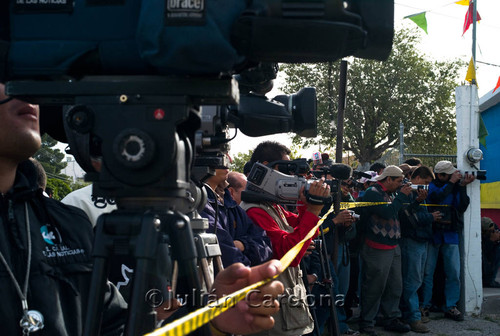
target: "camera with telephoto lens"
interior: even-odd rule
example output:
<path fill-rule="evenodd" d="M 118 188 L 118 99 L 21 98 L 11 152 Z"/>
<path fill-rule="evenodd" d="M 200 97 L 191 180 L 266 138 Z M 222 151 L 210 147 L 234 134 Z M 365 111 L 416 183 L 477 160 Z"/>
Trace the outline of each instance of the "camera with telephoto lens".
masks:
<path fill-rule="evenodd" d="M 413 190 L 428 190 L 429 188 L 429 186 L 427 185 L 416 185 L 412 184 L 410 185 Z"/>
<path fill-rule="evenodd" d="M 474 177 L 478 180 L 485 180 L 487 179 L 486 176 L 487 171 L 485 170 L 475 170 L 471 171 L 465 171 L 461 174 L 464 176 L 467 174 L 469 175 L 476 176 Z"/>

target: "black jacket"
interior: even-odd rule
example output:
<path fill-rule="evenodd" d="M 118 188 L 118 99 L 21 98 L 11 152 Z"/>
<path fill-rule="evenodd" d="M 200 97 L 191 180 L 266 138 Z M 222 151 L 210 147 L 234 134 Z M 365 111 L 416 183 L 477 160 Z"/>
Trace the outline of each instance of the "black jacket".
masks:
<path fill-rule="evenodd" d="M 418 195 L 416 191 L 412 191 L 412 193 L 408 196 L 410 200 L 409 205 L 405 205 L 399 212 L 399 216 L 401 227 L 401 234 L 403 238 L 410 238 L 420 242 L 428 242 L 432 241 L 433 233 L 432 229 L 433 215 L 429 212 L 427 207 L 416 201 Z"/>
<path fill-rule="evenodd" d="M 41 190 L 36 187 L 36 176 L 32 162 L 26 161 L 19 165 L 14 186 L 8 193 L 0 197 L 0 249 L 22 289 L 25 277 L 28 251 L 27 245 L 25 205 L 27 205 L 31 237 L 32 252 L 31 269 L 27 298 L 29 309 L 38 310 L 44 317 L 45 327 L 35 335 L 78 335 L 82 333 L 89 293 L 91 274 L 91 251 L 93 240 L 92 225 L 83 211 L 43 196 Z M 22 335 L 19 324 L 22 314 L 21 300 L 4 265 L 0 263 L 0 296 L 2 300 L 0 307 L 1 335 Z M 113 286 L 108 286 L 106 290 L 102 334 L 114 335 L 122 333 L 126 310 L 126 303 Z"/>

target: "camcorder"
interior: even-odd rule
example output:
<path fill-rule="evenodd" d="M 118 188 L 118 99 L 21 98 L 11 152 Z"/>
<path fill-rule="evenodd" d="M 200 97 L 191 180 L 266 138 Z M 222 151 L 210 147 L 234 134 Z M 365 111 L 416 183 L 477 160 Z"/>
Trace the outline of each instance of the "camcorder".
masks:
<path fill-rule="evenodd" d="M 185 1 L 102 0 L 28 1 L 11 0 L 0 2 L 0 80 L 6 83 L 6 95 L 41 105 L 41 130 L 69 145 L 71 153 L 86 172 L 86 180 L 93 182 L 93 195 L 116 199 L 118 211 L 99 217 L 94 252 L 94 269 L 84 334 L 91 334 L 99 329 L 103 300 L 101 289 L 109 264 L 108 257 L 117 253 L 132 255 L 137 260 L 129 309 L 128 333 L 133 335 L 149 333 L 155 326 L 153 310 L 144 300 L 152 264 L 156 263 L 159 249 L 178 263 L 182 282 L 196 298 L 203 287 L 199 279 L 193 229 L 202 230 L 209 226 L 196 213 L 204 207 L 206 196 L 200 180 L 215 168 L 224 166 L 229 141 L 227 129 L 231 124 L 252 137 L 290 131 L 305 136 L 316 136 L 316 97 L 314 88 L 305 88 L 294 94 L 267 99 L 264 95 L 270 90 L 277 71 L 276 62 L 326 62 L 352 55 L 360 58 L 386 60 L 392 47 L 394 6 L 393 0 L 307 0 L 207 0 Z M 303 185 L 307 190 L 308 181 L 298 176 L 277 175 L 267 167 L 257 164 L 248 183 L 254 194 L 266 195 L 271 200 L 296 199 Z M 102 163 L 100 171 L 94 170 L 92 159 L 99 159 Z M 204 304 L 197 301 L 187 309 L 192 310 Z M 122 246 L 112 252 L 110 246 Z"/>
<path fill-rule="evenodd" d="M 301 192 L 304 187 L 305 196 L 307 197 L 310 184 L 314 181 L 298 175 L 288 175 L 272 168 L 257 162 L 253 166 L 247 178 L 247 185 L 241 196 L 242 200 L 246 202 L 253 203 L 269 202 L 281 204 L 296 204 L 301 197 Z M 321 204 L 331 201 L 331 199 L 318 199 L 317 201 Z"/>
<path fill-rule="evenodd" d="M 326 198 L 320 198 L 308 194 L 310 184 L 316 180 L 314 179 L 307 179 L 301 175 L 307 174 L 309 166 L 306 159 L 299 159 L 292 161 L 278 161 L 270 163 L 267 166 L 257 162 L 253 166 L 247 179 L 247 187 L 242 193 L 242 201 L 253 203 L 269 202 L 281 204 L 296 204 L 301 197 L 301 191 L 304 187 L 304 194 L 308 202 L 315 204 L 331 204 L 339 189 L 339 181 L 349 179 L 352 170 L 350 166 L 342 164 L 335 164 L 329 167 L 325 167 L 320 170 L 310 172 L 317 178 L 330 176 L 324 182 L 330 185 L 331 195 Z"/>

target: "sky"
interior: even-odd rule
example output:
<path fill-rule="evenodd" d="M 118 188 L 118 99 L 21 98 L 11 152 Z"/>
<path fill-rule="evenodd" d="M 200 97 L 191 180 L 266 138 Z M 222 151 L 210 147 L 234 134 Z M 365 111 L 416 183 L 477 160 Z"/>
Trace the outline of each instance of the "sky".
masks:
<path fill-rule="evenodd" d="M 415 23 L 403 17 L 426 11 L 428 35 L 420 28 L 421 38 L 420 49 L 428 59 L 445 60 L 460 59 L 468 63 L 472 55 L 472 24 L 466 33 L 462 36 L 464 21 L 468 6 L 455 5 L 454 1 L 444 0 L 395 0 L 395 6 L 394 25 L 396 29 L 404 26 L 411 27 L 416 27 Z M 477 0 L 477 8 L 482 20 L 477 24 L 476 37 L 476 74 L 478 85 L 479 98 L 494 89 L 500 74 L 500 0 Z M 269 136 L 252 138 L 238 132 L 236 138 L 232 140 L 230 154 L 235 155 L 241 152 L 246 153 L 263 140 L 276 140 L 289 146 L 292 142 L 287 134 L 277 134 Z M 311 158 L 313 152 L 318 151 L 318 148 L 310 148 L 301 151 L 302 157 Z M 282 93 L 276 88 L 281 86 L 279 77 L 272 92 L 266 95 L 270 98 Z M 467 65 L 461 70 L 460 77 L 464 82 L 467 71 Z"/>

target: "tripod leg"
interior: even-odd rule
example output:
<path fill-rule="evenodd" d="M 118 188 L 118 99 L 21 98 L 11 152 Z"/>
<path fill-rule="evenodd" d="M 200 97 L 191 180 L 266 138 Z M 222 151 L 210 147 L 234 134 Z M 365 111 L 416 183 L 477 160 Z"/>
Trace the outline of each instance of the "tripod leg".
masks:
<path fill-rule="evenodd" d="M 107 276 L 109 251 L 107 245 L 109 238 L 104 229 L 108 215 L 102 215 L 98 220 L 96 231 L 94 247 L 92 255 L 94 259 L 88 302 L 83 335 L 88 336 L 99 335 L 100 327 L 101 326 L 104 297 L 107 284 Z"/>
<path fill-rule="evenodd" d="M 314 330 L 312 334 L 316 336 L 320 336 L 320 327 L 318 323 L 316 312 L 316 307 L 314 307 L 314 303 L 315 299 L 313 298 L 311 303 L 310 297 L 309 282 L 307 278 L 307 271 L 305 266 L 303 260 L 301 260 L 300 265 L 303 274 L 302 279 L 303 277 L 303 283 L 304 283 L 307 296 L 307 305 L 308 303 L 309 310 L 313 318 L 314 326 Z"/>
<path fill-rule="evenodd" d="M 91 284 L 87 309 L 83 335 L 90 336 L 99 335 L 100 327 L 101 325 L 104 297 L 106 286 L 107 270 L 108 266 L 107 259 L 99 257 L 94 259 L 94 262 L 91 280 Z"/>
<path fill-rule="evenodd" d="M 322 245 L 319 252 L 322 268 L 324 275 L 327 280 L 325 283 L 327 286 L 331 298 L 331 302 L 329 306 L 331 310 L 330 325 L 330 332 L 335 336 L 340 335 L 339 323 L 335 304 L 335 300 L 336 294 L 333 288 L 333 281 L 331 275 L 331 271 L 328 254 L 326 248 L 326 242 L 323 231 L 323 229 L 320 225 L 320 236 L 322 240 Z"/>
<path fill-rule="evenodd" d="M 201 260 L 200 258 L 200 265 L 203 278 L 208 289 L 210 289 L 211 288 L 213 283 L 211 278 L 210 273 L 208 262 L 206 258 L 202 258 Z"/>
<path fill-rule="evenodd" d="M 135 254 L 137 261 L 136 267 L 134 271 L 133 288 L 130 298 L 129 315 L 129 321 L 126 332 L 127 335 L 141 335 L 153 331 L 156 326 L 156 314 L 153 308 L 147 304 L 147 300 L 145 299 L 146 293 L 150 284 L 150 275 L 155 266 L 154 262 L 157 254 L 160 241 L 159 231 L 155 228 L 155 222 L 157 219 L 153 214 L 147 213 L 142 216 L 140 226 L 140 232 L 137 238 L 135 246 Z"/>

